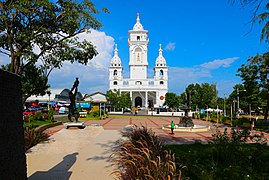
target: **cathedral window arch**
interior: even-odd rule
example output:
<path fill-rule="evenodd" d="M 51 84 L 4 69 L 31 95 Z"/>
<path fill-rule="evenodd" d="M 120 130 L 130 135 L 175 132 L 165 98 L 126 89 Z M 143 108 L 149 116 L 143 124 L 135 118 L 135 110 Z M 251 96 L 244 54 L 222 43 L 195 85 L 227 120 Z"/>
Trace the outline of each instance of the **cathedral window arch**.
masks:
<path fill-rule="evenodd" d="M 116 76 L 117 76 L 118 73 L 117 70 L 114 70 L 114 71 L 113 75 Z"/>
<path fill-rule="evenodd" d="M 165 83 L 162 81 L 160 81 L 160 85 L 163 85 Z"/>
<path fill-rule="evenodd" d="M 136 83 L 134 84 L 138 85 L 142 85 L 142 82 L 140 81 L 136 81 Z"/>
<path fill-rule="evenodd" d="M 141 61 L 142 57 L 141 58 L 142 54 L 142 49 L 139 47 L 138 46 L 135 50 L 135 57 L 136 61 Z"/>
<path fill-rule="evenodd" d="M 140 36 L 137 36 L 137 41 L 140 41 Z"/>
<path fill-rule="evenodd" d="M 163 76 L 164 73 L 163 70 L 160 70 L 160 76 Z"/>
<path fill-rule="evenodd" d="M 117 85 L 117 81 L 115 81 L 114 80 L 113 85 Z"/>

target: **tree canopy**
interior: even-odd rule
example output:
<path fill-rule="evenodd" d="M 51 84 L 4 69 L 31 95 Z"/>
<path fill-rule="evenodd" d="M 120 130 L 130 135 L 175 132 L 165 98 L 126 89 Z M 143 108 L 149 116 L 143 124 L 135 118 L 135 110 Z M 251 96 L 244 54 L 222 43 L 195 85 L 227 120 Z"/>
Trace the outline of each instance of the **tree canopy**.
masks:
<path fill-rule="evenodd" d="M 164 105 L 166 105 L 170 108 L 178 108 L 180 105 L 181 104 L 179 98 L 176 94 L 171 92 L 167 92 L 165 95 L 165 100 Z"/>
<path fill-rule="evenodd" d="M 77 35 L 84 32 L 90 32 L 90 29 L 98 29 L 103 25 L 93 16 L 100 12 L 90 0 L 83 0 L 78 2 L 74 0 L 60 0 L 56 1 L 50 0 L 0 0 L 0 53 L 10 57 L 10 72 L 17 74 L 21 76 L 25 75 L 25 69 L 33 68 L 33 66 L 44 72 L 41 73 L 45 80 L 43 85 L 44 89 L 47 85 L 48 77 L 51 71 L 55 68 L 62 68 L 63 62 L 68 61 L 72 63 L 77 62 L 86 65 L 93 57 L 97 55 L 97 51 L 92 43 L 85 40 L 81 42 L 78 40 Z M 104 7 L 103 12 L 109 12 Z"/>
<path fill-rule="evenodd" d="M 180 96 L 181 101 L 184 102 L 185 98 L 185 91 L 186 92 L 190 94 L 191 98 L 191 105 L 192 109 L 201 108 L 212 107 L 216 107 L 217 105 L 217 93 L 216 84 L 214 83 L 211 84 L 207 83 L 202 83 L 201 85 L 197 83 L 195 85 L 193 84 L 188 85 L 187 89 L 186 87 L 184 94 L 183 92 Z"/>
<path fill-rule="evenodd" d="M 131 108 L 132 104 L 132 101 L 131 101 L 129 93 L 120 93 L 120 91 L 116 90 L 110 90 L 108 91 L 107 91 L 106 95 L 107 99 L 116 110 L 120 110 L 122 108 Z"/>
<path fill-rule="evenodd" d="M 238 76 L 240 76 L 241 77 L 246 90 L 248 93 L 247 100 L 249 103 L 253 103 L 256 107 L 257 109 L 257 106 L 263 107 L 264 115 L 266 120 L 268 116 L 269 100 L 269 53 L 266 53 L 262 55 L 258 55 L 249 58 L 246 64 L 241 65 L 241 66 L 238 70 Z"/>

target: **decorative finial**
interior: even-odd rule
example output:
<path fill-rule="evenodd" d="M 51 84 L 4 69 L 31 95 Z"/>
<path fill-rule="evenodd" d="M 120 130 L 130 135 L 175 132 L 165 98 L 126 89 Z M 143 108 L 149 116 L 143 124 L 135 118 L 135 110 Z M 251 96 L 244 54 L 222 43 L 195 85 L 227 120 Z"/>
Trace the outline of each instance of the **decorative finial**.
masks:
<path fill-rule="evenodd" d="M 117 44 L 115 44 L 114 55 L 118 55 L 118 51 Z"/>
<path fill-rule="evenodd" d="M 137 13 L 137 22 L 140 22 L 140 15 L 141 14 Z"/>
<path fill-rule="evenodd" d="M 162 51 L 163 51 L 161 46 L 163 45 L 161 44 L 160 43 L 159 54 L 160 55 L 162 55 Z"/>

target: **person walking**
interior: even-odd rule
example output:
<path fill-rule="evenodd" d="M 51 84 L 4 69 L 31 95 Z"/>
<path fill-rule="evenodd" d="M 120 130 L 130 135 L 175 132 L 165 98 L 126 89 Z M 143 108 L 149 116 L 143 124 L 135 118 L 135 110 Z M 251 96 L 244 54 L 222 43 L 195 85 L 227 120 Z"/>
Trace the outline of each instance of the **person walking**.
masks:
<path fill-rule="evenodd" d="M 171 125 L 171 134 L 175 134 L 174 133 L 175 124 L 172 120 Z"/>

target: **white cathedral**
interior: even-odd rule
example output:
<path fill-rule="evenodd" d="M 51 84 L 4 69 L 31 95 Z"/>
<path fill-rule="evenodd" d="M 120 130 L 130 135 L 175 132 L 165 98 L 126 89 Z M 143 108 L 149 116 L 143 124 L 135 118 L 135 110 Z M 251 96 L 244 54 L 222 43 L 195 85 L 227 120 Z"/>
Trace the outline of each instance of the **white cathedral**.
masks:
<path fill-rule="evenodd" d="M 165 95 L 168 91 L 168 68 L 166 64 L 166 61 L 162 54 L 162 49 L 160 44 L 159 55 L 156 59 L 154 70 L 154 78 L 148 78 L 147 74 L 148 62 L 147 56 L 149 39 L 148 38 L 148 31 L 144 29 L 140 21 L 139 13 L 137 15 L 136 23 L 133 28 L 134 29 L 128 31 L 129 36 L 128 40 L 129 50 L 129 60 L 130 78 L 123 78 L 123 69 L 120 58 L 118 54 L 117 44 L 115 46 L 114 53 L 109 70 L 109 78 L 110 84 L 109 89 L 112 90 L 116 89 L 120 91 L 120 93 L 129 93 L 132 101 L 132 106 L 137 107 L 142 107 L 146 108 L 159 107 L 163 106 L 165 99 Z"/>

